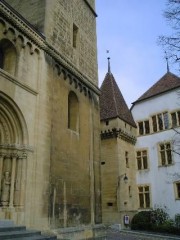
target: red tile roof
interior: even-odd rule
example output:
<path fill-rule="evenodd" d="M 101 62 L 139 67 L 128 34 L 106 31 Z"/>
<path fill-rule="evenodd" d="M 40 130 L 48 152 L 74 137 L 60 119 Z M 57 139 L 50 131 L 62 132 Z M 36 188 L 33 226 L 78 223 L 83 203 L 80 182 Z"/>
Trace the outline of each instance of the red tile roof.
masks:
<path fill-rule="evenodd" d="M 132 104 L 134 104 L 138 102 L 142 101 L 155 96 L 177 88 L 180 87 L 180 79 L 179 77 L 175 75 L 170 72 L 168 72 L 158 81 L 150 88 L 139 98 Z"/>
<path fill-rule="evenodd" d="M 101 120 L 106 120 L 114 118 L 119 118 L 128 123 L 132 126 L 136 127 L 136 125 L 133 118 L 131 113 L 124 99 L 116 82 L 112 73 L 108 72 L 105 77 L 100 89 L 101 90 L 100 99 L 100 116 Z"/>

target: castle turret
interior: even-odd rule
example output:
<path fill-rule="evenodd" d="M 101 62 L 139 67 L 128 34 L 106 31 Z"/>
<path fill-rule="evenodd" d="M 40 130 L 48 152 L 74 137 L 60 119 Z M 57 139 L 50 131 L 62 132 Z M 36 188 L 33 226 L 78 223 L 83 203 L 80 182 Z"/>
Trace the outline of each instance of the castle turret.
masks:
<path fill-rule="evenodd" d="M 135 158 L 134 146 L 136 141 L 136 125 L 130 111 L 116 82 L 110 68 L 110 62 L 108 62 L 108 71 L 103 82 L 101 87 L 100 104 L 101 132 L 101 162 L 102 184 L 102 201 L 103 223 L 119 223 L 125 225 L 123 220 L 125 215 L 132 217 L 136 210 L 136 202 Z"/>

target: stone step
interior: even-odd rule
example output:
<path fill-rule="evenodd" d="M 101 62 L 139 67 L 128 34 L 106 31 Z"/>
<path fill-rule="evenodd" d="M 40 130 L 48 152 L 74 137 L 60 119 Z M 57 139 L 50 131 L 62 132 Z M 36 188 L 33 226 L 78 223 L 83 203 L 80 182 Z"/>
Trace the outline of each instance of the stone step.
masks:
<path fill-rule="evenodd" d="M 26 228 L 25 226 L 6 226 L 4 227 L 0 226 L 0 233 L 3 232 L 19 231 L 23 231 L 27 229 Z"/>
<path fill-rule="evenodd" d="M 20 240 L 56 240 L 57 238 L 53 236 L 49 236 L 47 237 L 48 236 L 38 235 L 40 236 L 35 236 L 25 237 L 11 238 L 13 237 L 9 238 L 6 238 L 6 240 L 13 240 L 11 239 Z"/>
<path fill-rule="evenodd" d="M 0 240 L 8 240 L 12 239 L 19 240 L 55 240 L 58 238 L 55 236 L 49 236 L 41 235 L 41 233 L 40 231 L 32 230 L 26 230 L 26 227 L 24 226 L 16 226 L 2 227 L 1 225 L 0 230 Z"/>
<path fill-rule="evenodd" d="M 12 220 L 8 220 L 4 219 L 5 220 L 0 220 L 0 227 L 7 227 L 14 226 L 14 222 Z"/>
<path fill-rule="evenodd" d="M 47 239 L 43 236 L 39 235 L 40 236 L 33 236 L 25 237 L 11 238 L 13 237 L 9 238 L 6 238 L 6 240 L 13 240 L 11 239 L 19 240 L 45 240 Z"/>
<path fill-rule="evenodd" d="M 8 238 L 12 239 L 20 237 L 30 237 L 37 236 L 41 235 L 41 232 L 40 231 L 28 230 L 22 230 L 18 231 L 19 230 L 15 231 L 11 231 L 7 232 L 9 231 L 0 232 L 0 239 L 8 239 Z"/>

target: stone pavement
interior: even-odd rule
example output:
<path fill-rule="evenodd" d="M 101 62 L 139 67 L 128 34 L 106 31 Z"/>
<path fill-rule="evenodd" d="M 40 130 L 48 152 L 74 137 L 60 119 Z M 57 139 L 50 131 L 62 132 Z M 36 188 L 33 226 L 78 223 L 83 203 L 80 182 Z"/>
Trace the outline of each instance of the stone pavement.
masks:
<path fill-rule="evenodd" d="M 142 232 L 130 231 L 120 231 L 120 232 L 113 230 L 108 230 L 106 240 L 180 240 L 180 236 L 165 235 L 161 234 L 155 234 Z"/>
<path fill-rule="evenodd" d="M 115 232 L 117 233 L 113 232 L 115 233 L 110 232 L 112 233 L 108 233 L 106 240 L 120 240 L 118 239 L 123 240 L 138 240 L 141 239 L 137 236 L 134 236 L 130 234 L 126 234 L 119 232 Z"/>

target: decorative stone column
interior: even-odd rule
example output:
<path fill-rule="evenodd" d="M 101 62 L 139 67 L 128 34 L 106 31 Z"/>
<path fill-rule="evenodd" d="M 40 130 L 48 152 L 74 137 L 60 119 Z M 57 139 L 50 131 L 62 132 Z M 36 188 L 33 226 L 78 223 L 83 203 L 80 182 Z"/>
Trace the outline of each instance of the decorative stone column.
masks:
<path fill-rule="evenodd" d="M 9 207 L 13 207 L 14 197 L 14 186 L 15 182 L 16 166 L 17 156 L 18 155 L 14 154 L 12 156 L 12 164 L 11 177 L 11 181 L 10 192 L 10 196 Z"/>
<path fill-rule="evenodd" d="M 22 164 L 23 158 L 20 156 L 19 155 L 17 160 L 16 167 L 16 175 L 15 182 L 14 197 L 14 204 L 15 208 L 17 206 L 19 206 L 20 200 L 20 196 L 21 182 L 22 168 Z"/>
<path fill-rule="evenodd" d="M 21 159 L 22 163 L 21 176 L 20 192 L 19 205 L 20 207 L 24 207 L 25 195 L 25 189 L 26 181 L 27 163 L 27 154 L 24 152 L 22 155 Z"/>
<path fill-rule="evenodd" d="M 1 185 L 3 174 L 3 164 L 4 154 L 0 153 L 0 194 L 1 192 Z"/>

